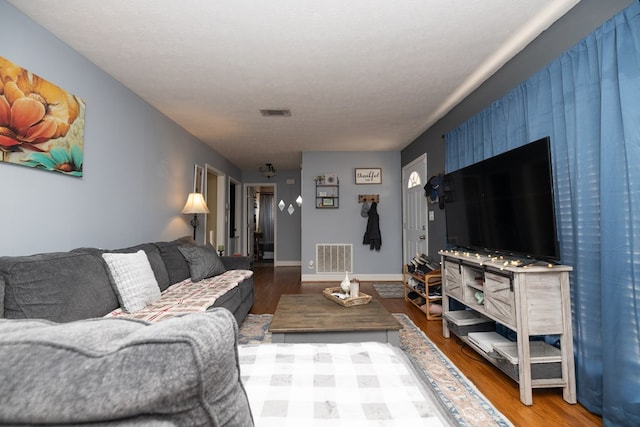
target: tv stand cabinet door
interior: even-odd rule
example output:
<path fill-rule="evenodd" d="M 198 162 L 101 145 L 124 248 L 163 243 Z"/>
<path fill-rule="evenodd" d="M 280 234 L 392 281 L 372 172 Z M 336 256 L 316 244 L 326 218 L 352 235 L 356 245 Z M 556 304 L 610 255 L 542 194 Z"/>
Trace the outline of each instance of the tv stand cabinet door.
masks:
<path fill-rule="evenodd" d="M 484 302 L 486 313 L 513 330 L 516 330 L 516 321 L 515 300 L 512 279 L 491 273 L 487 271 L 484 276 L 485 282 Z"/>
<path fill-rule="evenodd" d="M 451 262 L 444 259 L 442 260 L 444 276 L 444 283 L 446 283 L 445 289 L 443 289 L 447 294 L 461 301 L 463 300 L 463 292 L 461 266 L 457 263 Z"/>

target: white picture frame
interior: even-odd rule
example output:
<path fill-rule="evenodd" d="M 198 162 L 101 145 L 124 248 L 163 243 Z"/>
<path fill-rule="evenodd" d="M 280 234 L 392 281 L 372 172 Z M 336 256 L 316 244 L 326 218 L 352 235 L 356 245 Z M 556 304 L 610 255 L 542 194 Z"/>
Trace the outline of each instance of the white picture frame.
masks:
<path fill-rule="evenodd" d="M 322 206 L 325 207 L 335 207 L 334 198 L 330 197 L 326 197 L 322 199 Z"/>
<path fill-rule="evenodd" d="M 196 193 L 203 193 L 204 189 L 204 168 L 201 166 L 196 164 L 194 168 L 194 172 L 193 191 Z"/>

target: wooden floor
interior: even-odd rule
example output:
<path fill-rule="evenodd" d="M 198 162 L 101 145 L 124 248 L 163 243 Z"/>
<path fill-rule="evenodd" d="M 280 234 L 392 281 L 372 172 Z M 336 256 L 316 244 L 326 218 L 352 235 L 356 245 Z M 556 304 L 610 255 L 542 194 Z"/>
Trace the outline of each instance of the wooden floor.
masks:
<path fill-rule="evenodd" d="M 592 414 L 579 404 L 571 405 L 563 401 L 561 389 L 535 389 L 533 393 L 533 406 L 524 406 L 519 399 L 519 390 L 516 383 L 472 350 L 454 338 L 443 339 L 441 321 L 427 321 L 425 315 L 414 306 L 402 299 L 379 299 L 371 282 L 361 282 L 361 291 L 375 297 L 392 313 L 405 313 L 438 347 L 515 426 L 535 427 L 578 426 L 583 427 L 602 426 L 602 418 Z M 256 301 L 251 311 L 254 314 L 273 314 L 281 294 L 318 293 L 324 288 L 337 285 L 333 283 L 300 283 L 300 267 L 279 267 L 257 264 L 255 270 Z"/>

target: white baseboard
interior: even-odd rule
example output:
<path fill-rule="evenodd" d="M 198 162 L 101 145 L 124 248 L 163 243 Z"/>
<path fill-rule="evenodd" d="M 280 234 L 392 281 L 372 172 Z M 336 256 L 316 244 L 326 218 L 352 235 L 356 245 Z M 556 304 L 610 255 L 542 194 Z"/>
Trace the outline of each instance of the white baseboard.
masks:
<path fill-rule="evenodd" d="M 276 261 L 274 264 L 274 266 L 301 266 L 301 261 Z"/>
<path fill-rule="evenodd" d="M 353 274 L 349 273 L 349 278 L 357 278 L 361 281 L 386 282 L 394 282 L 403 280 L 403 276 L 401 273 L 393 274 Z M 339 282 L 343 280 L 346 274 L 342 273 L 343 274 L 304 274 L 300 277 L 302 282 Z"/>

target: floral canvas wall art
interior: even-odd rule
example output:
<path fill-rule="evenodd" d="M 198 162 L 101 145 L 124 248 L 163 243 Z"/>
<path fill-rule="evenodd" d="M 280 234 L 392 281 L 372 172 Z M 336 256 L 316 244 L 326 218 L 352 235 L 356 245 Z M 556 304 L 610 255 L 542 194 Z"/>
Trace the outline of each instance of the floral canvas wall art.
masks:
<path fill-rule="evenodd" d="M 67 175 L 81 177 L 83 173 L 84 125 L 85 103 L 74 95 L 0 56 L 0 162 L 10 163 L 62 173 Z"/>

